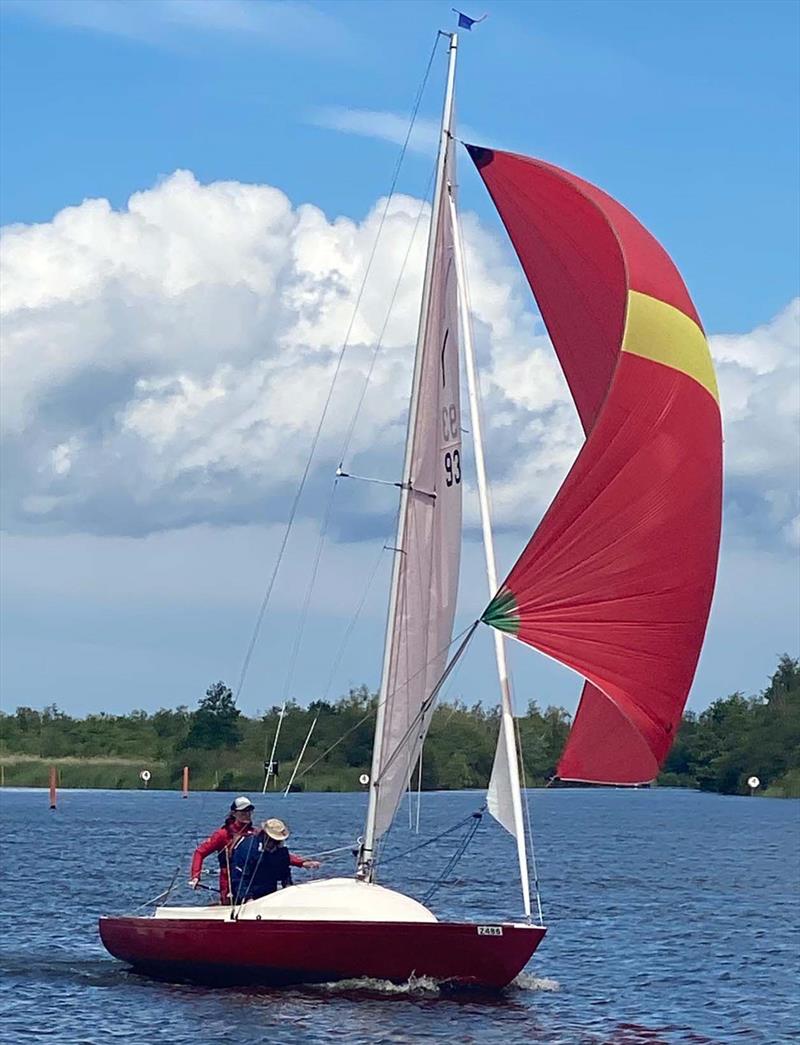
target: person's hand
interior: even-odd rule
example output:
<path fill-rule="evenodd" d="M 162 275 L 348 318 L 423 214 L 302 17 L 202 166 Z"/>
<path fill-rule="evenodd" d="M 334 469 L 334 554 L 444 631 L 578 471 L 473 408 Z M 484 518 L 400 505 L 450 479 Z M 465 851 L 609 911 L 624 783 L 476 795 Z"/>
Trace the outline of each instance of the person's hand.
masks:
<path fill-rule="evenodd" d="M 308 859 L 303 861 L 302 867 L 305 869 L 317 869 L 321 866 L 321 862 L 317 860 L 312 859 Z"/>
<path fill-rule="evenodd" d="M 194 877 L 189 879 L 188 883 L 189 887 L 195 890 L 199 887 L 200 881 L 199 877 Z"/>

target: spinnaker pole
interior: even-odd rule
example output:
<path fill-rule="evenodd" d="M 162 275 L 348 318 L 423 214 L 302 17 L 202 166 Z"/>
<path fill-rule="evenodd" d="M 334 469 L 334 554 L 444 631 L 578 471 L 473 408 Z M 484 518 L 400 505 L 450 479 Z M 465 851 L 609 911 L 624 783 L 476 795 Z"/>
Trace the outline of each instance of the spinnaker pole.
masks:
<path fill-rule="evenodd" d="M 451 183 L 448 187 L 461 323 L 461 336 L 466 366 L 478 490 L 489 594 L 492 599 L 498 591 L 497 574 L 483 445 L 476 367 L 470 319 L 462 241 L 455 199 L 455 186 Z M 530 889 L 515 729 L 509 679 L 503 635 L 499 630 L 492 628 L 501 695 L 501 733 L 504 741 L 513 824 L 504 824 L 516 840 L 525 916 L 530 919 L 531 911 Z M 490 813 L 492 808 L 490 793 Z"/>
<path fill-rule="evenodd" d="M 423 354 L 429 317 L 432 277 L 442 195 L 445 188 L 445 169 L 454 111 L 454 92 L 457 46 L 457 33 L 449 34 L 449 62 L 441 124 L 431 222 L 429 233 L 419 322 L 416 343 L 414 371 L 408 421 L 392 575 L 381 681 L 377 711 L 369 789 L 369 802 L 364 837 L 359 851 L 356 876 L 367 881 L 373 881 L 378 792 L 382 765 L 384 724 L 390 683 L 392 642 L 399 605 L 401 564 L 405 537 L 408 498 L 411 483 L 412 453 L 417 425 L 420 384 L 423 368 Z"/>

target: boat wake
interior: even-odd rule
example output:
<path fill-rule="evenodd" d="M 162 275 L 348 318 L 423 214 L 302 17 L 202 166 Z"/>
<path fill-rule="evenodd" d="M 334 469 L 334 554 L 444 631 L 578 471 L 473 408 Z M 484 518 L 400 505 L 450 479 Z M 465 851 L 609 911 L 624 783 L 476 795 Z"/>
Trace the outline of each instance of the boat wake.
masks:
<path fill-rule="evenodd" d="M 512 982 L 510 986 L 517 989 L 527 991 L 536 991 L 557 992 L 561 990 L 561 986 L 559 982 L 553 978 L 543 977 L 537 977 L 529 973 L 522 972 Z"/>
<path fill-rule="evenodd" d="M 24 955 L 22 956 L 5 956 L 0 966 L 0 972 L 5 983 L 32 981 L 41 981 L 47 983 L 80 983 L 94 987 L 113 986 L 131 977 L 132 973 L 127 968 L 105 958 L 89 959 L 54 958 L 49 956 L 35 957 Z"/>
<path fill-rule="evenodd" d="M 324 983 L 317 985 L 316 989 L 323 990 L 327 993 L 371 993 L 383 995 L 403 995 L 423 997 L 431 997 L 438 996 L 442 990 L 442 985 L 432 978 L 424 976 L 416 977 L 412 975 L 405 983 L 398 984 L 389 980 L 375 979 L 367 977 L 361 977 Z"/>
<path fill-rule="evenodd" d="M 425 976 L 412 976 L 404 983 L 397 983 L 387 980 L 362 977 L 324 983 L 308 988 L 329 993 L 367 993 L 385 996 L 392 995 L 419 997 L 434 997 L 457 990 L 459 993 L 470 990 L 462 985 L 458 988 Z M 528 973 L 522 973 L 508 986 L 507 991 L 536 991 L 555 992 L 560 991 L 561 985 L 557 980 L 546 977 L 537 977 Z"/>

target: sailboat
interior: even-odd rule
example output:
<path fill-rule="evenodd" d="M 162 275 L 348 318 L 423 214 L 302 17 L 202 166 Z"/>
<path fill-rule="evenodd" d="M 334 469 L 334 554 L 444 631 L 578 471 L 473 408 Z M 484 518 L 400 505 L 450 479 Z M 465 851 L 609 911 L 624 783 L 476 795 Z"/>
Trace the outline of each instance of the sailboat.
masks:
<path fill-rule="evenodd" d="M 528 278 L 576 404 L 587 439 L 562 487 L 504 583 L 497 582 L 456 191 L 454 100 L 457 34 L 448 37 L 448 66 L 410 406 L 366 820 L 354 875 L 301 884 L 234 907 L 158 907 L 150 917 L 101 917 L 100 936 L 111 954 L 150 974 L 201 980 L 288 983 L 371 977 L 402 982 L 416 974 L 459 985 L 502 988 L 520 973 L 546 935 L 536 888 L 532 906 L 522 792 L 505 644 L 510 636 L 575 670 L 586 682 L 558 774 L 562 779 L 633 785 L 653 781 L 674 737 L 696 668 L 714 588 L 721 516 L 721 431 L 717 388 L 703 328 L 679 273 L 661 246 L 625 208 L 588 182 L 542 161 L 470 145 L 466 148 L 490 193 Z M 486 807 L 516 841 L 522 902 L 517 920 L 486 923 L 442 921 L 419 901 L 379 884 L 380 849 L 419 758 L 437 694 L 479 625 L 492 627 L 500 688 L 501 723 Z M 465 361 L 490 602 L 452 649 L 462 527 L 460 356 Z"/>

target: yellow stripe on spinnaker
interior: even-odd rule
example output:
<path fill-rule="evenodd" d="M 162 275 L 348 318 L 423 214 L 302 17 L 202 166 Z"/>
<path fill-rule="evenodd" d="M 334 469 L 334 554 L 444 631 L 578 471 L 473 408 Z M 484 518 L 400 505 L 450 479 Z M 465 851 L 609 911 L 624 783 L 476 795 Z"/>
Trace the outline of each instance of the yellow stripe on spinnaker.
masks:
<path fill-rule="evenodd" d="M 632 353 L 672 367 L 690 376 L 708 390 L 719 404 L 719 393 L 708 344 L 702 331 L 695 322 L 678 309 L 646 294 L 630 289 L 628 297 L 628 308 L 622 349 Z"/>

